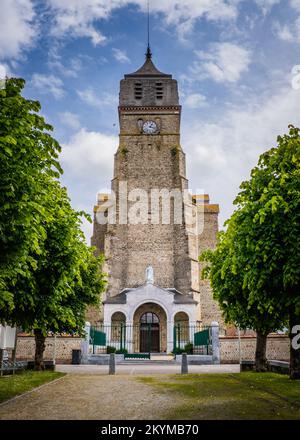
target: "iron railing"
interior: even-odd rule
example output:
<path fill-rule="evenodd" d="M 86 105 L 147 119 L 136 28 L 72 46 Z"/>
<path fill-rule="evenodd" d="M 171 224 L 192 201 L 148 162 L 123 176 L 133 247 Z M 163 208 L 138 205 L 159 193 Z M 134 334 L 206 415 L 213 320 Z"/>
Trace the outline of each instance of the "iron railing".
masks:
<path fill-rule="evenodd" d="M 108 353 L 113 352 L 126 354 L 129 353 L 149 353 L 152 351 L 160 351 L 160 342 L 158 339 L 158 347 L 154 349 L 153 330 L 150 324 L 127 325 L 122 323 L 121 324 L 92 326 L 90 332 L 90 345 L 92 345 L 93 353 Z"/>
<path fill-rule="evenodd" d="M 154 352 L 161 352 L 166 351 L 167 346 L 167 342 L 172 342 L 173 354 L 179 354 L 186 351 L 189 354 L 212 354 L 211 330 L 211 326 L 202 326 L 201 324 L 193 325 L 188 325 L 184 323 L 177 323 L 173 326 L 172 341 L 163 340 L 163 333 L 160 327 L 155 327 L 151 324 L 139 323 L 141 324 L 128 325 L 124 323 L 116 323 L 118 324 L 92 326 L 90 330 L 90 343 L 94 354 L 107 353 L 115 352 L 125 354 L 138 353 L 142 354 Z M 220 330 L 221 335 L 224 332 Z"/>

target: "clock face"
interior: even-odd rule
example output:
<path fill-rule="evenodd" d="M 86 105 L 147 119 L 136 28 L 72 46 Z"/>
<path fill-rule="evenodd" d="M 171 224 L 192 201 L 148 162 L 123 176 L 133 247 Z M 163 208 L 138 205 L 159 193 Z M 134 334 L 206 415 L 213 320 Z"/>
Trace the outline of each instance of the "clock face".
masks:
<path fill-rule="evenodd" d="M 143 125 L 143 132 L 146 134 L 153 134 L 157 132 L 157 124 L 153 121 L 146 121 Z"/>

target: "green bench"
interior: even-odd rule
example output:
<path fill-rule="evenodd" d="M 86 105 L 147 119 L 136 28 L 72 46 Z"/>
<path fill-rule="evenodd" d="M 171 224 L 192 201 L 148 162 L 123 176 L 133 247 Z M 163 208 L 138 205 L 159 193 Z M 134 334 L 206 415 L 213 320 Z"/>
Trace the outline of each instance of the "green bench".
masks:
<path fill-rule="evenodd" d="M 126 353 L 128 354 L 124 354 L 124 360 L 127 359 L 150 359 L 150 353 Z"/>

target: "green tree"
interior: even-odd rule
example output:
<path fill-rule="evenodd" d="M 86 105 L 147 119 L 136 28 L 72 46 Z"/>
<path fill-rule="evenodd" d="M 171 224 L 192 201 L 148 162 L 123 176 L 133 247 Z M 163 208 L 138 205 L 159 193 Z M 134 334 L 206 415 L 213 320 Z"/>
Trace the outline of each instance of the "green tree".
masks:
<path fill-rule="evenodd" d="M 58 162 L 59 145 L 48 133 L 53 129 L 37 113 L 40 108 L 39 103 L 27 100 L 20 95 L 25 82 L 16 78 L 7 81 L 5 90 L 0 92 L 0 112 L 1 178 L 0 235 L 1 250 L 0 273 L 0 319 L 10 324 L 20 326 L 27 331 L 34 331 L 36 343 L 35 365 L 37 369 L 43 368 L 43 354 L 45 346 L 45 338 L 48 332 L 82 333 L 85 313 L 87 305 L 97 305 L 105 285 L 105 278 L 101 270 L 102 258 L 94 256 L 93 249 L 86 245 L 80 226 L 83 213 L 72 209 L 67 193 L 58 180 L 62 171 Z"/>
<path fill-rule="evenodd" d="M 81 334 L 84 326 L 86 309 L 87 305 L 99 306 L 100 295 L 105 286 L 105 278 L 100 269 L 103 261 L 102 257 L 95 257 L 92 249 L 85 244 L 84 236 L 80 228 L 83 213 L 77 212 L 72 209 L 65 189 L 60 187 L 58 182 L 53 181 L 48 183 L 48 192 L 52 189 L 52 203 L 47 206 L 50 218 L 46 226 L 46 237 L 41 246 L 42 250 L 37 259 L 37 266 L 31 273 L 31 277 L 24 280 L 21 276 L 16 285 L 18 295 L 15 296 L 14 309 L 9 316 L 13 322 L 20 323 L 25 330 L 34 330 L 36 344 L 35 363 L 36 370 L 43 368 L 43 354 L 45 346 L 45 338 L 48 332 L 73 334 L 74 333 Z"/>
<path fill-rule="evenodd" d="M 45 222 L 47 218 L 47 213 L 43 206 L 46 192 L 45 179 L 59 177 L 62 171 L 57 160 L 60 149 L 59 144 L 48 134 L 53 128 L 45 122 L 44 118 L 37 114 L 40 109 L 39 102 L 26 99 L 20 95 L 26 81 L 20 79 L 7 79 L 4 88 L 0 90 L 0 318 L 14 307 L 14 300 L 15 290 L 13 286 L 19 276 L 29 277 L 37 262 L 32 255 L 39 256 L 41 240 L 45 235 Z"/>
<path fill-rule="evenodd" d="M 225 233 L 225 246 L 228 246 L 228 273 L 223 266 L 221 273 L 224 283 L 234 283 L 235 279 L 232 274 L 238 273 L 241 278 L 239 284 L 242 289 L 235 290 L 239 299 L 244 296 L 250 298 L 248 304 L 254 304 L 254 309 L 246 309 L 252 319 L 263 319 L 271 324 L 274 318 L 274 329 L 278 327 L 277 322 L 288 320 L 291 340 L 293 336 L 292 331 L 295 325 L 300 324 L 300 292 L 299 288 L 300 272 L 300 233 L 299 229 L 300 221 L 300 142 L 299 129 L 291 126 L 288 134 L 278 137 L 278 146 L 261 155 L 258 164 L 251 172 L 251 179 L 241 184 L 241 191 L 235 201 L 237 209 L 228 223 L 228 229 Z M 291 343 L 291 378 L 300 378 L 300 350 L 295 350 Z M 212 256 L 211 278 L 217 270 Z M 228 300 L 228 310 L 232 303 Z M 214 295 L 219 296 L 218 289 Z"/>
<path fill-rule="evenodd" d="M 257 335 L 255 357 L 255 365 L 256 371 L 261 372 L 266 371 L 266 360 L 267 337 L 270 332 L 277 330 L 283 327 L 283 319 L 281 313 L 274 305 L 275 301 L 270 299 L 267 295 L 265 290 L 260 292 L 260 298 L 250 292 L 244 281 L 245 274 L 248 270 L 250 263 L 248 254 L 242 251 L 242 247 L 246 245 L 245 240 L 240 236 L 238 241 L 236 235 L 237 230 L 235 222 L 240 223 L 238 218 L 240 213 L 238 211 L 227 223 L 227 228 L 226 232 L 220 232 L 218 245 L 215 251 L 209 250 L 202 253 L 199 260 L 210 264 L 204 268 L 203 274 L 204 278 L 210 278 L 214 299 L 217 300 L 222 311 L 226 323 L 232 324 L 241 329 L 252 329 L 256 331 Z"/>

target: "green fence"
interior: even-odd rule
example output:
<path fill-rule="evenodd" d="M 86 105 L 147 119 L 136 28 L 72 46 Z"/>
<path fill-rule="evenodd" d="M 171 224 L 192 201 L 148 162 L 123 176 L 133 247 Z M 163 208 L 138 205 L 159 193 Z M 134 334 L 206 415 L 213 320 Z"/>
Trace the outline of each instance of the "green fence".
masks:
<path fill-rule="evenodd" d="M 173 354 L 179 354 L 185 352 L 188 354 L 212 354 L 211 331 L 211 327 L 208 326 L 204 327 L 199 324 L 194 326 L 183 324 L 175 324 L 173 332 Z"/>
<path fill-rule="evenodd" d="M 113 353 L 111 352 L 126 354 L 135 354 L 139 353 L 143 357 L 149 358 L 149 353 L 152 351 L 159 351 L 159 343 L 151 325 L 146 324 L 132 325 L 128 325 L 122 323 L 114 325 L 105 325 L 91 326 L 90 333 L 90 344 L 93 348 L 93 353 Z M 131 358 L 130 355 L 125 357 Z"/>
<path fill-rule="evenodd" d="M 141 358 L 148 358 L 150 353 L 163 351 L 161 345 L 161 328 L 148 324 L 143 323 L 135 325 L 127 325 L 124 323 L 120 323 L 113 325 L 104 325 L 92 326 L 90 332 L 90 345 L 92 345 L 93 353 L 113 353 L 111 352 L 126 354 L 128 358 L 138 356 L 131 356 L 131 354 L 139 354 Z M 179 354 L 185 352 L 189 354 L 212 354 L 211 337 L 211 327 L 199 325 L 188 325 L 179 323 L 174 325 L 173 330 L 173 354 Z"/>

